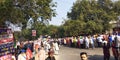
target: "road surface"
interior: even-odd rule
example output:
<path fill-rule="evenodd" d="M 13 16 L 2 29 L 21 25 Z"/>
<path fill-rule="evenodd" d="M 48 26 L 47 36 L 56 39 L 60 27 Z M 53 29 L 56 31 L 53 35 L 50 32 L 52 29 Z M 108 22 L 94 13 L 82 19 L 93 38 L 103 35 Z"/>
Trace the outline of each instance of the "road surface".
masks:
<path fill-rule="evenodd" d="M 80 60 L 80 52 L 87 52 L 89 59 L 90 60 L 103 60 L 103 53 L 102 48 L 97 48 L 93 49 L 89 48 L 91 49 L 83 49 L 73 48 L 61 46 L 63 47 L 60 48 L 59 55 L 55 55 L 56 59 L 57 60 Z M 112 51 L 111 54 L 110 60 L 114 60 L 112 55 Z M 111 49 L 110 48 L 110 50 L 111 50 Z"/>

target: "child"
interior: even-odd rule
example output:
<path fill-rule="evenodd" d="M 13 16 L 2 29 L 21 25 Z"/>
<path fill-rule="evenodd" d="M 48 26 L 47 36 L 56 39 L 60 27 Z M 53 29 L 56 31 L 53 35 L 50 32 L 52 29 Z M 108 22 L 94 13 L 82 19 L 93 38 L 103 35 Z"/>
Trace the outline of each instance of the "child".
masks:
<path fill-rule="evenodd" d="M 54 52 L 53 51 L 49 51 L 51 52 L 48 52 L 48 57 L 44 60 L 56 60 L 54 56 Z"/>
<path fill-rule="evenodd" d="M 86 52 L 81 52 L 80 55 L 81 60 L 88 60 L 88 56 Z"/>

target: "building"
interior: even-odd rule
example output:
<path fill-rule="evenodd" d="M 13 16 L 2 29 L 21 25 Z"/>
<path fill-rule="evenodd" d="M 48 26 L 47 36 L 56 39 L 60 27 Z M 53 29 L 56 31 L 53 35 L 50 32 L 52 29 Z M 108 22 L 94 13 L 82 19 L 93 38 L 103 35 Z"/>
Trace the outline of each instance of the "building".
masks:
<path fill-rule="evenodd" d="M 111 21 L 110 24 L 112 24 L 112 29 L 110 31 L 114 33 L 116 33 L 116 32 L 120 34 L 120 20 L 116 20 L 118 21 Z"/>

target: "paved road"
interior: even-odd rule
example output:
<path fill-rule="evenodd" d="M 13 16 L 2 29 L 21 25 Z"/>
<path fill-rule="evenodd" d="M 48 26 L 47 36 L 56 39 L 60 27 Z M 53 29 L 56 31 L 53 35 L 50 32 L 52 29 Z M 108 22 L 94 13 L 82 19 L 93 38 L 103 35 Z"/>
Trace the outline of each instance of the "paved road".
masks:
<path fill-rule="evenodd" d="M 81 53 L 79 52 L 87 52 L 89 57 L 89 60 L 103 60 L 103 55 L 102 48 L 88 49 L 79 49 L 75 48 L 65 47 L 62 46 L 60 49 L 59 55 L 55 55 L 56 59 L 57 60 L 80 60 L 79 54 Z M 110 60 L 114 60 L 112 55 L 112 51 L 111 53 L 111 57 Z"/>

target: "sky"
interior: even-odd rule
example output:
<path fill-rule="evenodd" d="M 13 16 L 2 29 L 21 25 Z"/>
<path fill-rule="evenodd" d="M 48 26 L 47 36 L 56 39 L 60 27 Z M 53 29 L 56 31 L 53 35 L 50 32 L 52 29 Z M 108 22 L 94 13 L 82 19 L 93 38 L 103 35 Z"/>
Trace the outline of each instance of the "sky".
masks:
<path fill-rule="evenodd" d="M 50 24 L 59 26 L 60 25 L 61 25 L 65 18 L 66 20 L 67 18 L 67 12 L 71 11 L 71 9 L 73 5 L 73 3 L 77 0 L 53 0 L 53 2 L 57 2 L 56 12 L 57 14 L 55 18 L 54 16 L 50 22 Z M 118 1 L 116 0 L 111 0 L 114 1 Z"/>
<path fill-rule="evenodd" d="M 56 12 L 57 14 L 55 18 L 54 16 L 50 22 L 50 24 L 59 26 L 60 25 L 61 25 L 63 20 L 67 18 L 67 11 L 68 13 L 71 9 L 73 5 L 73 2 L 77 1 L 75 0 L 53 0 L 53 2 L 57 2 Z"/>

